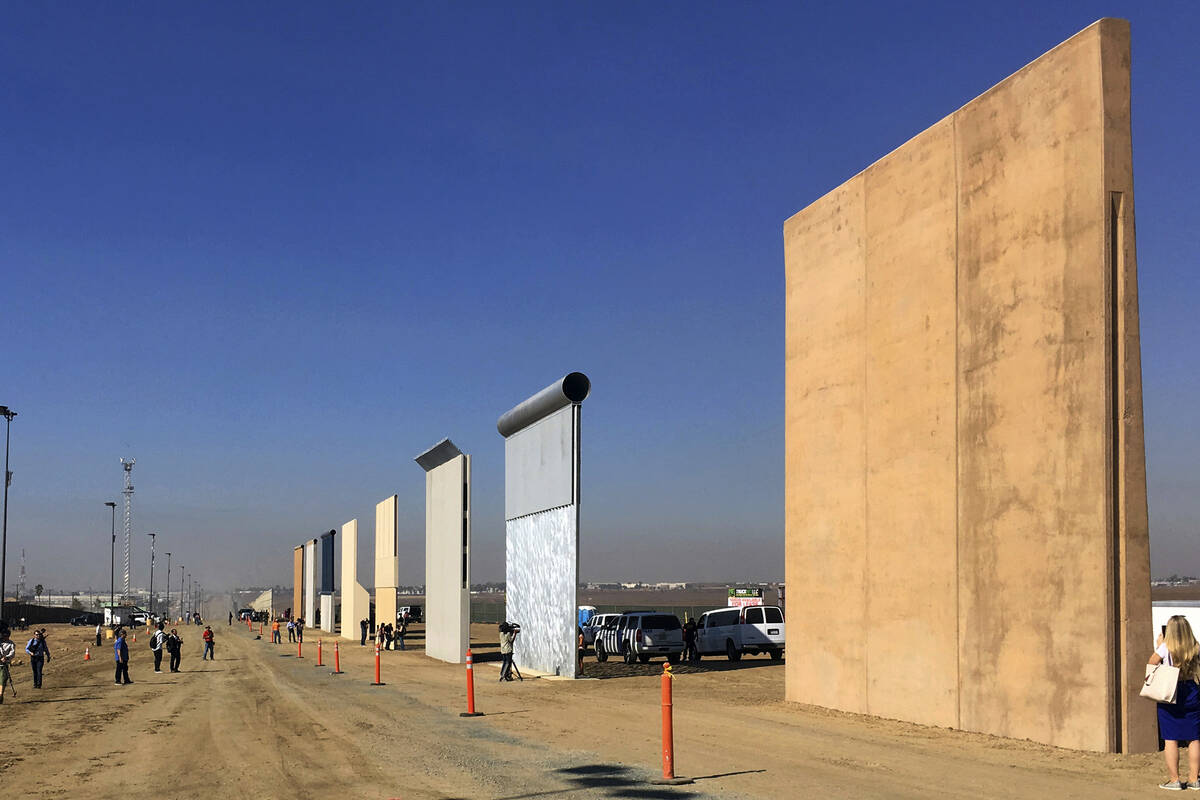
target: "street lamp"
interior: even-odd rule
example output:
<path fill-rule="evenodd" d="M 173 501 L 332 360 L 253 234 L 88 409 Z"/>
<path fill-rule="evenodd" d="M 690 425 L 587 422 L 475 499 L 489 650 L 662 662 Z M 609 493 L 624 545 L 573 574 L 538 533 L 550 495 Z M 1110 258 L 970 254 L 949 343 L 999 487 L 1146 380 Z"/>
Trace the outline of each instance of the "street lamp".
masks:
<path fill-rule="evenodd" d="M 9 469 L 9 444 L 11 421 L 18 414 L 5 406 L 0 406 L 0 415 L 6 419 L 6 433 L 3 501 L 3 513 L 2 534 L 0 534 L 0 620 L 4 620 L 4 610 L 6 567 L 8 488 L 11 482 L 12 473 Z"/>
<path fill-rule="evenodd" d="M 154 547 L 157 533 L 149 533 L 147 534 L 151 539 L 151 565 L 148 606 L 149 605 L 148 613 L 153 618 L 153 583 L 155 556 Z"/>
<path fill-rule="evenodd" d="M 115 599 L 115 514 L 116 502 L 109 501 L 104 503 L 112 510 L 112 517 L 110 533 L 111 537 L 110 548 L 110 619 L 112 614 L 111 609 L 113 608 Z"/>
<path fill-rule="evenodd" d="M 171 553 L 167 552 L 168 563 L 167 586 L 167 593 L 165 610 L 164 615 L 165 620 L 169 625 L 170 619 L 170 591 L 171 569 Z"/>
<path fill-rule="evenodd" d="M 183 600 L 183 593 L 184 573 L 185 565 L 180 565 L 181 576 L 180 581 L 180 618 L 184 617 Z"/>

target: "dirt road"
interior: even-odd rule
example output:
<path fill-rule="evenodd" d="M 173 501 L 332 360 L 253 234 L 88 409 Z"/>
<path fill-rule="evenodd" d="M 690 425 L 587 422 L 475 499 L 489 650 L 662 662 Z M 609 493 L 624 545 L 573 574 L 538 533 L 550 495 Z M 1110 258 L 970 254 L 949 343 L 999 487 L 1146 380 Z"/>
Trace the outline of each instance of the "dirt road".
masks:
<path fill-rule="evenodd" d="M 675 680 L 677 773 L 698 778 L 690 787 L 649 786 L 660 768 L 659 664 L 605 671 L 605 680 L 497 682 L 493 632 L 477 626 L 477 702 L 486 717 L 464 720 L 463 667 L 432 662 L 421 653 L 419 632 L 408 652 L 383 653 L 383 687 L 372 687 L 373 651 L 346 642 L 341 649 L 342 676 L 331 676 L 332 648 L 324 647 L 325 668 L 316 667 L 316 632 L 308 631 L 302 660 L 293 645 L 256 641 L 244 627 L 219 625 L 216 662 L 200 662 L 199 630 L 185 625 L 184 672 L 154 674 L 143 630 L 131 647 L 133 686 L 113 686 L 111 644 L 81 661 L 88 631 L 53 625 L 49 637 L 54 653 L 41 691 L 32 689 L 27 665 L 15 668 L 17 694 L 0 706 L 6 736 L 0 742 L 0 783 L 11 797 L 160 798 L 488 798 L 844 798 L 995 797 L 1113 798 L 1156 795 L 1162 769 L 1157 754 L 1130 757 L 1075 753 L 1028 743 L 792 706 L 782 702 L 783 667 L 764 658 L 748 658 L 735 667 L 721 660 L 683 671 Z M 603 673 L 591 660 L 587 671 Z"/>

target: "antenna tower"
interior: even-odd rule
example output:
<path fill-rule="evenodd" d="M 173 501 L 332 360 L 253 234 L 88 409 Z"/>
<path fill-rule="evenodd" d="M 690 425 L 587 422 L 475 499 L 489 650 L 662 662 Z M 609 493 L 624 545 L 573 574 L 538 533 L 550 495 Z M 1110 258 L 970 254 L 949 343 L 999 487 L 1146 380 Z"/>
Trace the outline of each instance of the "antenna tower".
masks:
<path fill-rule="evenodd" d="M 120 458 L 124 471 L 124 515 L 123 519 L 124 541 L 123 584 L 123 598 L 127 603 L 131 598 L 130 575 L 132 523 L 132 500 L 134 492 L 131 477 L 132 468 L 136 462 L 135 458 Z"/>

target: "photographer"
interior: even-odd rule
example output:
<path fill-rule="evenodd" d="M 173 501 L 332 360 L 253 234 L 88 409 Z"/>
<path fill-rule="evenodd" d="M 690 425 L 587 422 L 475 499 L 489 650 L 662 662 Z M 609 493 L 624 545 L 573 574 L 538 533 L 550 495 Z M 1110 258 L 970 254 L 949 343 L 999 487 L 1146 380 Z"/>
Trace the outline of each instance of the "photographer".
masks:
<path fill-rule="evenodd" d="M 515 637 L 520 631 L 520 626 L 514 623 L 502 622 L 499 626 L 500 650 L 502 657 L 502 663 L 500 677 L 500 681 L 512 681 L 513 654 Z"/>

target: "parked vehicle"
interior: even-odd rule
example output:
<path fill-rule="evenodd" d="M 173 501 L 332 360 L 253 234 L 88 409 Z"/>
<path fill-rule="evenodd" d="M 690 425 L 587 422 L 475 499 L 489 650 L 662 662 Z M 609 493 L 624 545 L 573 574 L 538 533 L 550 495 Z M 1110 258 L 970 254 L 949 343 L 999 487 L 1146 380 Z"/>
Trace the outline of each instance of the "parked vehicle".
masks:
<path fill-rule="evenodd" d="M 87 626 L 91 627 L 103 622 L 103 616 L 101 613 L 91 612 L 87 612 L 79 616 L 73 617 L 69 623 L 73 626 Z"/>
<path fill-rule="evenodd" d="M 237 613 L 237 618 L 242 621 L 252 620 L 254 613 L 253 609 L 249 608 L 241 608 Z"/>
<path fill-rule="evenodd" d="M 416 605 L 399 607 L 397 613 L 397 622 L 402 620 L 405 611 L 409 611 L 409 622 L 422 622 L 422 606 Z"/>
<path fill-rule="evenodd" d="M 671 664 L 679 663 L 683 649 L 683 632 L 679 620 L 675 615 L 651 611 L 623 613 L 608 621 L 600 628 L 595 640 L 597 662 L 605 663 L 610 655 L 622 657 L 626 663 L 648 663 L 654 655 L 665 656 Z"/>
<path fill-rule="evenodd" d="M 785 646 L 785 627 L 782 609 L 776 606 L 748 606 L 743 607 L 713 609 L 701 615 L 697 624 L 697 657 L 725 654 L 730 661 L 739 661 L 743 653 L 751 654 L 768 653 L 773 660 L 782 659 Z"/>
<path fill-rule="evenodd" d="M 582 625 L 585 646 L 595 646 L 598 632 L 611 620 L 613 620 L 622 615 L 614 613 L 598 614 L 592 615 L 586 623 Z"/>

